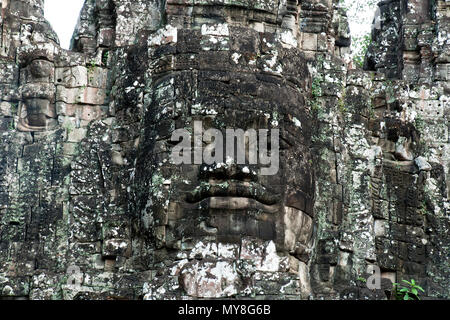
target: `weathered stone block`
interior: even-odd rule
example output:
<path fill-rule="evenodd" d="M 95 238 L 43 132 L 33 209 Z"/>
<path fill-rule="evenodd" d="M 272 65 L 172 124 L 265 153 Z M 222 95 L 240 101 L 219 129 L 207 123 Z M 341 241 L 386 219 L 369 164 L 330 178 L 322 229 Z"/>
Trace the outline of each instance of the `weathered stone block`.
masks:
<path fill-rule="evenodd" d="M 315 33 L 302 33 L 302 37 L 301 44 L 303 50 L 316 51 L 317 51 L 318 41 L 318 35 Z"/>
<path fill-rule="evenodd" d="M 87 132 L 87 129 L 83 128 L 76 128 L 71 130 L 70 130 L 68 134 L 68 138 L 67 142 L 77 143 L 82 141 L 86 136 Z"/>

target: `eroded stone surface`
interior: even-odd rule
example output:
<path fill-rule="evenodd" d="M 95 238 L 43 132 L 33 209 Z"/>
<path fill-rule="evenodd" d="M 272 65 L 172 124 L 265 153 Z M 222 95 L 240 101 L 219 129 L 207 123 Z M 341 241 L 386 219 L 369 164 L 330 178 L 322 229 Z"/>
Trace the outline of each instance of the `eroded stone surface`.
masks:
<path fill-rule="evenodd" d="M 2 0 L 0 56 L 0 297 L 39 299 L 161 299 L 248 298 L 301 299 L 388 299 L 391 282 L 414 278 L 426 290 L 425 297 L 449 298 L 449 288 L 448 141 L 449 73 L 449 1 L 381 0 L 373 29 L 373 42 L 366 57 L 365 72 L 348 64 L 350 37 L 345 11 L 333 0 L 274 1 L 260 0 L 254 2 L 86 0 L 69 51 L 59 48 L 57 37 L 43 17 L 42 0 Z M 195 120 L 202 120 L 206 128 L 280 128 L 281 141 L 280 172 L 274 177 L 257 176 L 257 168 L 225 164 L 181 166 L 170 164 L 170 133 L 179 128 L 193 129 Z M 381 267 L 382 289 L 371 291 L 356 279 L 365 276 L 369 264 Z"/>

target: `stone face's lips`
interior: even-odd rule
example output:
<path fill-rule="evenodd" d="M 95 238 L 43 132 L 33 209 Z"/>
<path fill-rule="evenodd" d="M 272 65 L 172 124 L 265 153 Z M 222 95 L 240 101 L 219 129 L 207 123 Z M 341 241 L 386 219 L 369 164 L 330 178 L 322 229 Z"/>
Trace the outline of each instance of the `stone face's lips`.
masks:
<path fill-rule="evenodd" d="M 203 209 L 211 209 L 234 210 L 244 210 L 249 209 L 260 210 L 269 213 L 275 213 L 279 211 L 279 206 L 275 205 L 266 205 L 254 199 L 242 197 L 209 197 L 195 204 L 196 206 Z"/>
<path fill-rule="evenodd" d="M 238 199 L 240 198 L 252 200 L 266 206 L 272 206 L 280 202 L 280 196 L 270 193 L 266 188 L 255 182 L 246 182 L 229 181 L 219 184 L 203 184 L 195 189 L 196 190 L 187 193 L 186 198 L 186 202 L 191 203 L 198 203 L 209 198 L 227 198 Z M 248 204 L 254 203 L 251 200 Z"/>

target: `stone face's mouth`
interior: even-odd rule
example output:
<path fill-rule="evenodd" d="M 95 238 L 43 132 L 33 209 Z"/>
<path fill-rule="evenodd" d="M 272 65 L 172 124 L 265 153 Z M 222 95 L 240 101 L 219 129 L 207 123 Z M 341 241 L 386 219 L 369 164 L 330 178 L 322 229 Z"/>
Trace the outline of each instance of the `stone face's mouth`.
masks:
<path fill-rule="evenodd" d="M 218 197 L 213 196 L 205 198 L 197 202 L 193 203 L 184 202 L 181 207 L 188 212 L 201 212 L 202 219 L 193 221 L 193 224 L 198 223 L 196 229 L 200 231 L 190 231 L 188 223 L 181 222 L 180 226 L 181 234 L 185 237 L 202 234 L 206 236 L 213 236 L 217 237 L 217 241 L 225 243 L 240 243 L 242 236 L 255 237 L 264 240 L 272 240 L 276 239 L 276 227 L 277 213 L 280 209 L 278 204 L 268 205 L 262 203 L 252 198 L 242 197 L 234 197 L 230 196 Z"/>
<path fill-rule="evenodd" d="M 219 242 L 230 243 L 240 243 L 240 239 L 244 236 L 256 237 L 265 240 L 272 240 L 276 238 L 276 214 L 280 209 L 281 197 L 268 190 L 258 183 L 254 182 L 230 180 L 224 182 L 218 183 L 214 180 L 210 180 L 210 183 L 203 183 L 194 190 L 186 194 L 185 200 L 182 204 L 183 209 L 194 212 L 200 211 L 204 219 L 198 227 L 206 234 L 216 236 Z"/>
<path fill-rule="evenodd" d="M 206 205 L 211 208 L 228 209 L 233 209 L 235 210 L 249 208 L 260 209 L 264 208 L 266 209 L 273 208 L 276 204 L 280 202 L 280 196 L 273 194 L 260 184 L 253 182 L 248 182 L 232 181 L 234 180 L 221 183 L 204 183 L 196 188 L 194 191 L 188 192 L 185 199 L 187 203 L 194 204 L 201 204 Z"/>
<path fill-rule="evenodd" d="M 263 211 L 269 213 L 276 213 L 279 209 L 277 205 L 267 205 L 260 202 L 252 198 L 242 197 L 209 197 L 195 204 L 198 208 L 203 209 L 208 209 L 233 210 L 258 210 Z"/>

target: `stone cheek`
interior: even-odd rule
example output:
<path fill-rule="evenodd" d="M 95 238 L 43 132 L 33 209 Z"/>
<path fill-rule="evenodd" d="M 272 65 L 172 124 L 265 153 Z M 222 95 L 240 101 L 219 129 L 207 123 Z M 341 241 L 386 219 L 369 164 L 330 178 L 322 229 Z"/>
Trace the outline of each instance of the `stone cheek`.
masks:
<path fill-rule="evenodd" d="M 286 230 L 285 231 L 285 246 L 291 254 L 295 255 L 301 260 L 307 263 L 309 259 L 304 260 L 305 256 L 300 257 L 296 255 L 296 252 L 303 252 L 305 249 L 309 251 L 312 245 L 310 242 L 312 236 L 313 226 L 313 219 L 301 211 L 293 208 L 285 207 L 284 222 Z"/>

